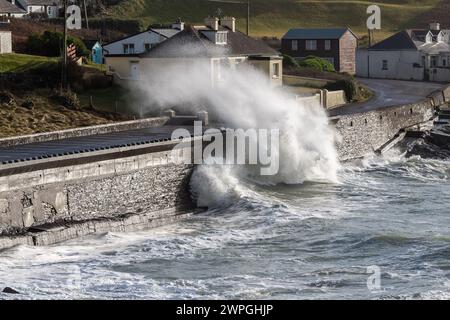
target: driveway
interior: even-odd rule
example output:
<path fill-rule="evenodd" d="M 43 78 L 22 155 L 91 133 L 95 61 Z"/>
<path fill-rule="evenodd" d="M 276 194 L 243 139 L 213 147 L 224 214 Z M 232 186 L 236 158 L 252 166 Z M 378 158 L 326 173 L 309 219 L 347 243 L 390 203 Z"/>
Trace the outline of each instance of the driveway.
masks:
<path fill-rule="evenodd" d="M 361 103 L 355 103 L 336 108 L 329 111 L 330 116 L 357 113 L 397 105 L 414 103 L 424 99 L 432 92 L 443 87 L 443 85 L 438 83 L 410 81 L 377 79 L 368 79 L 358 78 L 357 80 L 371 89 L 375 94 L 371 100 Z"/>

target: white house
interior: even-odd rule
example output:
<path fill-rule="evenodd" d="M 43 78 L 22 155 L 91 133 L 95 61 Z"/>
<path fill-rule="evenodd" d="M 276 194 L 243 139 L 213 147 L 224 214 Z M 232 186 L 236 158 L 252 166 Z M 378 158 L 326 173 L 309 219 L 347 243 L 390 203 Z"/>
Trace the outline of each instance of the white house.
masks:
<path fill-rule="evenodd" d="M 58 0 L 10 0 L 18 4 L 25 10 L 27 14 L 34 13 L 46 13 L 49 18 L 58 18 L 59 6 Z"/>
<path fill-rule="evenodd" d="M 205 19 L 205 25 L 199 26 L 186 26 L 183 31 L 157 45 L 145 53 L 126 53 L 119 55 L 105 54 L 105 62 L 109 74 L 113 75 L 116 82 L 121 83 L 139 81 L 143 73 L 149 73 L 175 65 L 185 64 L 188 66 L 194 62 L 203 61 L 210 66 L 211 82 L 212 86 L 221 81 L 221 69 L 228 67 L 234 70 L 241 63 L 249 64 L 265 73 L 272 87 L 282 86 L 282 58 L 278 52 L 268 46 L 263 42 L 252 38 L 236 30 L 236 22 L 234 17 L 225 17 L 220 20 L 214 17 Z M 186 50 L 187 46 L 191 50 Z"/>
<path fill-rule="evenodd" d="M 441 29 L 439 23 L 431 23 L 429 29 L 423 30 L 408 30 L 402 31 L 374 45 L 367 49 L 361 49 L 357 51 L 357 75 L 361 77 L 394 79 L 427 81 L 450 82 L 450 30 Z"/>
<path fill-rule="evenodd" d="M 11 1 L 4 0 L 0 0 L 0 17 L 14 17 L 19 18 L 24 16 L 27 12 L 15 4 L 15 0 L 9 0 Z"/>
<path fill-rule="evenodd" d="M 8 53 L 12 53 L 12 42 L 11 31 L 8 31 L 0 30 L 0 54 Z"/>
<path fill-rule="evenodd" d="M 145 31 L 135 34 L 126 37 L 103 45 L 104 54 L 110 55 L 137 54 L 143 53 L 149 50 L 158 44 L 174 36 L 184 29 L 184 23 L 178 20 L 169 27 L 151 28 Z"/>

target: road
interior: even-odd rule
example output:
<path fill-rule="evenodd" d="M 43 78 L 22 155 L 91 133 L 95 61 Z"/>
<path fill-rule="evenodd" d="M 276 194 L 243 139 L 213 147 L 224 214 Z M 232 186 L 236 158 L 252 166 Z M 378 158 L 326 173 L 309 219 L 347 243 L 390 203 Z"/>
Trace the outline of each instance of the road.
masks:
<path fill-rule="evenodd" d="M 366 102 L 350 104 L 330 110 L 330 116 L 364 112 L 376 109 L 397 105 L 413 103 L 417 102 L 427 97 L 432 92 L 443 87 L 443 85 L 441 84 L 426 82 L 419 82 L 395 80 L 375 79 L 366 79 L 358 78 L 357 80 L 369 87 L 375 94 L 373 98 Z"/>

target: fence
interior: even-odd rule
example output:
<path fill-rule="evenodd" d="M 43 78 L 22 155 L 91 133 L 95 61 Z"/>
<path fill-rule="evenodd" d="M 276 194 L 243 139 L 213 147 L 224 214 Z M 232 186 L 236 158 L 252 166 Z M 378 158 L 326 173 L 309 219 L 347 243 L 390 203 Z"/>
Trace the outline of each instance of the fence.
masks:
<path fill-rule="evenodd" d="M 326 109 L 331 109 L 343 105 L 347 103 L 345 93 L 343 90 L 333 91 L 329 91 L 325 89 L 320 91 L 320 93 L 315 94 L 311 96 L 296 96 L 296 100 L 299 101 L 305 105 L 310 106 L 318 105 Z"/>

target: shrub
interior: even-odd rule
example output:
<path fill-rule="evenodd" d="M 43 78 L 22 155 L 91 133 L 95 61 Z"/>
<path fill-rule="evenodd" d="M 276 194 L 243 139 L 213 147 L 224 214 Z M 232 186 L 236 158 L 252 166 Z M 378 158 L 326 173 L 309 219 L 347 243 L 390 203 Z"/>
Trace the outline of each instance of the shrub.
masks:
<path fill-rule="evenodd" d="M 283 55 L 283 66 L 286 67 L 298 68 L 299 66 L 299 64 L 297 60 L 292 57 L 288 55 Z"/>
<path fill-rule="evenodd" d="M 328 61 L 315 56 L 308 56 L 300 61 L 298 64 L 302 67 L 312 68 L 321 71 L 335 72 L 334 66 Z"/>
<path fill-rule="evenodd" d="M 358 91 L 358 85 L 355 80 L 351 79 L 353 80 L 340 80 L 329 84 L 324 88 L 331 91 L 342 90 L 345 92 L 347 100 L 350 102 L 354 100 L 357 95 Z"/>
<path fill-rule="evenodd" d="M 35 33 L 30 35 L 27 41 L 27 51 L 31 54 L 46 56 L 56 57 L 61 55 L 61 46 L 63 39 L 63 34 L 59 32 L 46 31 L 40 35 Z M 89 56 L 89 51 L 86 47 L 84 43 L 77 37 L 69 36 L 67 40 L 67 44 L 74 44 L 77 49 L 77 56 Z"/>

